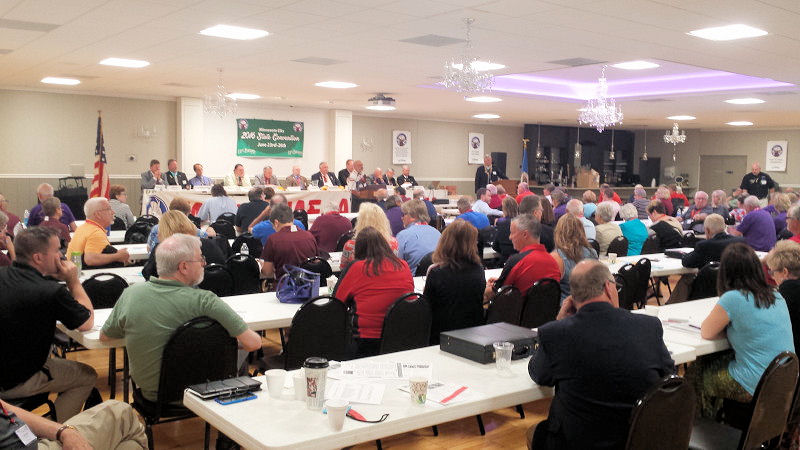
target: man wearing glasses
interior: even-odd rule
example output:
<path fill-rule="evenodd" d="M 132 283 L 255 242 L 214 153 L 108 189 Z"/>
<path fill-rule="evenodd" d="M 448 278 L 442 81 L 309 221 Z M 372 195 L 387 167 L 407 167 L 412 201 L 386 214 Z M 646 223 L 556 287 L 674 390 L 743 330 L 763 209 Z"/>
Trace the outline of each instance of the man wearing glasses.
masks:
<path fill-rule="evenodd" d="M 125 249 L 118 251 L 111 246 L 106 233 L 107 228 L 113 223 L 115 214 L 109 203 L 108 199 L 101 197 L 88 199 L 84 205 L 84 211 L 87 219 L 84 224 L 78 227 L 67 249 L 67 255 L 78 253 L 82 254 L 82 263 L 89 267 L 101 267 L 113 265 L 117 266 L 127 263 L 130 259 L 129 252 Z"/>
<path fill-rule="evenodd" d="M 674 363 L 663 341 L 663 332 L 659 318 L 629 312 L 618 308 L 617 286 L 608 268 L 598 260 L 584 260 L 576 265 L 570 276 L 571 295 L 564 300 L 556 320 L 538 327 L 539 346 L 529 363 L 530 377 L 539 385 L 556 387 L 548 418 L 529 431 L 528 438 L 536 449 L 589 448 L 623 448 L 626 441 L 631 410 L 635 402 L 652 386 L 674 370 Z"/>
<path fill-rule="evenodd" d="M 156 250 L 156 263 L 160 277 L 151 277 L 148 282 L 135 284 L 124 291 L 101 330 L 101 340 L 124 338 L 128 351 L 132 378 L 146 399 L 153 401 L 157 399 L 161 361 L 163 350 L 174 330 L 190 320 L 202 316 L 207 316 L 219 322 L 231 336 L 237 339 L 241 348 L 248 352 L 261 348 L 261 337 L 248 328 L 240 316 L 212 292 L 194 288 L 203 281 L 205 260 L 201 253 L 201 245 L 199 237 L 176 233 L 159 244 Z"/>

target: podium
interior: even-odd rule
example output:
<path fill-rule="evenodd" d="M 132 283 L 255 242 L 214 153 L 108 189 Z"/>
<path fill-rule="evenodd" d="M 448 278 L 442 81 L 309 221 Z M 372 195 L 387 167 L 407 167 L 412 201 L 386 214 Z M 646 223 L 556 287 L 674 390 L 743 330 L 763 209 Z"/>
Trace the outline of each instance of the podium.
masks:
<path fill-rule="evenodd" d="M 502 179 L 492 183 L 496 185 L 501 185 L 505 189 L 507 194 L 514 196 L 516 196 L 517 190 L 517 186 L 520 181 L 518 180 L 510 180 L 512 179 L 504 180 Z"/>

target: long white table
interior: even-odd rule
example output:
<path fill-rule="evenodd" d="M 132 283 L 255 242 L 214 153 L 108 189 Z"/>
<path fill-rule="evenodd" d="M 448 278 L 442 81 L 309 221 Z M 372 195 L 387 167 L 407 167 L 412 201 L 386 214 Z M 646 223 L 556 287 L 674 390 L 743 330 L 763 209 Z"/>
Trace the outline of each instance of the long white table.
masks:
<path fill-rule="evenodd" d="M 437 346 L 366 358 L 370 361 L 421 361 L 433 363 L 433 380 L 468 386 L 463 399 L 445 407 L 429 401 L 425 406 L 416 406 L 412 404 L 408 393 L 401 391 L 397 388 L 405 383 L 401 380 L 374 380 L 386 385 L 382 403 L 378 405 L 352 405 L 370 421 L 388 412 L 389 416 L 385 422 L 371 424 L 345 419 L 343 431 L 332 431 L 328 425 L 326 416 L 319 411 L 308 410 L 304 402 L 293 400 L 293 390 L 285 389 L 281 399 L 272 399 L 265 389 L 257 393 L 257 399 L 226 406 L 219 405 L 214 401 L 204 401 L 189 393 L 184 393 L 184 405 L 209 423 L 245 448 L 260 449 L 310 448 L 319 449 L 340 448 L 528 402 L 552 396 L 552 389 L 535 385 L 527 373 L 528 359 L 513 361 L 511 365 L 513 375 L 506 378 L 498 376 L 494 364 L 483 365 L 440 351 Z"/>
<path fill-rule="evenodd" d="M 330 256 L 328 261 L 331 266 L 332 272 L 338 272 L 342 270 L 340 265 L 342 252 L 332 252 L 328 254 Z M 483 250 L 483 260 L 490 260 L 498 257 L 499 255 L 495 250 L 490 247 L 485 247 Z"/>
<path fill-rule="evenodd" d="M 687 330 L 686 323 L 700 323 L 716 305 L 718 297 L 709 298 L 662 306 L 658 308 L 658 316 L 664 326 L 664 340 L 671 343 L 689 346 L 694 348 L 697 356 L 701 356 L 726 350 L 731 347 L 726 337 L 713 340 L 707 340 L 700 337 L 700 330 Z"/>

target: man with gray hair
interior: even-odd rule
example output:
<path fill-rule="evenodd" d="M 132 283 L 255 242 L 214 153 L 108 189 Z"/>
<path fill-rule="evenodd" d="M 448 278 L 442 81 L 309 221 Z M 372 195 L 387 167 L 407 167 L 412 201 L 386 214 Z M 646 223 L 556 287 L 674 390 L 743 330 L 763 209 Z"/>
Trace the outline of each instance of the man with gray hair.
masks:
<path fill-rule="evenodd" d="M 517 189 L 517 195 L 515 199 L 518 205 L 521 203 L 522 199 L 526 197 L 526 196 L 535 195 L 534 193 L 530 191 L 528 183 L 523 181 L 518 184 Z"/>
<path fill-rule="evenodd" d="M 278 185 L 277 177 L 273 174 L 273 170 L 271 166 L 264 166 L 263 170 L 261 175 L 255 175 L 256 183 L 259 186 Z"/>
<path fill-rule="evenodd" d="M 704 223 L 706 239 L 698 241 L 693 251 L 686 254 L 682 257 L 682 266 L 689 268 L 701 268 L 710 262 L 719 262 L 723 251 L 729 244 L 740 242 L 746 243 L 745 239 L 741 237 L 731 236 L 725 232 L 725 225 L 724 218 L 720 215 L 711 213 L 705 218 Z"/>
<path fill-rule="evenodd" d="M 510 237 L 514 248 L 518 253 L 509 257 L 499 277 L 488 279 L 484 296 L 487 300 L 491 298 L 495 292 L 503 286 L 510 285 L 515 286 L 524 296 L 536 281 L 545 278 L 551 278 L 560 282 L 561 273 L 557 263 L 540 242 L 541 223 L 530 214 L 522 214 L 511 220 Z"/>
<path fill-rule="evenodd" d="M 82 255 L 82 261 L 85 266 L 92 267 L 102 267 L 112 265 L 118 266 L 126 263 L 131 259 L 127 249 L 117 250 L 111 246 L 105 230 L 114 222 L 114 212 L 109 203 L 108 199 L 101 197 L 95 197 L 86 201 L 84 208 L 87 220 L 78 228 L 68 246 L 67 255 L 78 253 Z"/>
<path fill-rule="evenodd" d="M 386 210 L 386 201 L 388 197 L 388 191 L 384 188 L 379 188 L 374 193 L 374 197 L 378 205 L 384 210 Z"/>
<path fill-rule="evenodd" d="M 798 243 L 800 243 L 800 206 L 796 205 L 790 207 L 787 213 L 786 222 L 787 226 L 786 229 L 794 235 L 788 239 Z"/>
<path fill-rule="evenodd" d="M 396 236 L 398 243 L 398 257 L 406 261 L 410 268 L 411 274 L 415 274 L 417 266 L 424 257 L 436 249 L 441 233 L 435 228 L 428 224 L 429 219 L 425 205 L 418 199 L 413 199 L 400 205 L 402 213 L 402 220 L 404 228 Z"/>
<path fill-rule="evenodd" d="M 583 225 L 587 240 L 588 239 L 596 239 L 596 234 L 595 225 L 589 220 L 584 217 L 584 211 L 583 204 L 580 200 L 572 199 L 567 202 L 565 212 L 571 214 L 579 219 Z"/>
<path fill-rule="evenodd" d="M 471 206 L 470 198 L 463 196 L 457 200 L 457 207 L 460 213 L 456 218 L 456 220 L 460 219 L 469 222 L 479 230 L 490 226 L 489 220 L 487 215 L 473 210 Z M 480 188 L 479 190 L 483 189 L 485 194 L 485 188 Z"/>
<path fill-rule="evenodd" d="M 309 184 L 308 180 L 303 176 L 301 174 L 301 170 L 299 165 L 293 165 L 292 168 L 292 173 L 286 179 L 286 185 L 290 187 L 299 187 L 302 189 L 306 189 Z"/>
<path fill-rule="evenodd" d="M 395 177 L 395 172 L 393 168 L 388 168 L 383 176 L 384 183 L 387 185 L 392 186 L 396 186 L 398 185 L 397 180 Z"/>
<path fill-rule="evenodd" d="M 100 339 L 107 340 L 124 338 L 130 364 L 132 378 L 141 390 L 144 397 L 152 402 L 157 400 L 162 355 L 164 348 L 175 330 L 189 320 L 203 316 L 209 317 L 219 322 L 228 332 L 230 336 L 237 339 L 241 348 L 247 352 L 261 349 L 261 337 L 249 328 L 235 311 L 212 292 L 194 288 L 203 280 L 205 260 L 201 253 L 201 244 L 198 237 L 178 233 L 164 240 L 156 249 L 156 261 L 160 277 L 151 277 L 149 281 L 132 285 L 123 292 L 101 330 Z"/>
<path fill-rule="evenodd" d="M 269 221 L 272 225 L 274 232 L 266 242 L 261 255 L 264 260 L 261 272 L 264 277 L 278 279 L 285 273 L 284 264 L 299 266 L 310 257 L 318 256 L 318 249 L 316 240 L 311 233 L 297 227 L 293 224 L 295 220 L 292 211 L 287 204 L 279 204 L 272 207 L 269 217 Z"/>
<path fill-rule="evenodd" d="M 632 204 L 633 204 L 636 209 L 640 220 L 648 219 L 647 207 L 651 201 L 646 198 L 647 196 L 646 192 L 643 187 L 634 189 Z"/>
<path fill-rule="evenodd" d="M 32 208 L 29 213 L 29 217 L 27 225 L 29 227 L 36 226 L 43 222 L 46 217 L 42 208 L 42 203 L 49 198 L 54 197 L 54 190 L 51 184 L 43 183 L 37 187 L 37 195 L 39 203 Z M 73 213 L 67 204 L 63 202 L 61 203 L 62 215 L 60 222 L 69 227 L 70 231 L 76 231 L 77 227 Z"/>
<path fill-rule="evenodd" d="M 318 249 L 327 252 L 331 252 L 335 250 L 337 242 L 342 235 L 352 230 L 352 224 L 350 220 L 340 214 L 338 200 L 330 199 L 323 202 L 323 214 L 319 215 L 313 222 L 309 230 L 316 240 Z"/>
<path fill-rule="evenodd" d="M 331 187 L 339 185 L 338 178 L 334 173 L 329 171 L 328 163 L 323 161 L 319 165 L 319 172 L 312 174 L 311 178 L 311 182 L 315 185 L 321 188 L 325 186 Z"/>
<path fill-rule="evenodd" d="M 550 406 L 549 417 L 528 432 L 529 443 L 536 449 L 623 448 L 628 435 L 631 410 L 636 401 L 662 378 L 674 372 L 674 363 L 664 343 L 661 323 L 658 318 L 619 309 L 616 284 L 608 268 L 598 260 L 584 260 L 577 264 L 570 275 L 571 295 L 564 300 L 556 320 L 538 327 L 539 344 L 529 363 L 529 373 L 534 382 L 543 386 L 554 386 L 556 394 Z"/>
<path fill-rule="evenodd" d="M 770 214 L 766 211 L 760 208 L 760 202 L 757 196 L 751 195 L 745 199 L 744 204 L 746 214 L 739 226 L 735 228 L 729 227 L 729 233 L 735 236 L 743 236 L 751 247 L 757 251 L 770 251 L 777 241 L 774 222 Z"/>
<path fill-rule="evenodd" d="M 556 224 L 562 215 L 566 214 L 566 204 L 570 198 L 563 189 L 559 188 L 551 193 L 551 203 L 553 207 L 554 220 Z"/>
<path fill-rule="evenodd" d="M 683 223 L 683 229 L 686 230 L 692 229 L 700 234 L 704 233 L 702 223 L 708 215 L 713 213 L 712 209 L 708 204 L 709 197 L 707 193 L 699 190 L 694 195 L 694 204 L 685 210 L 682 216 L 677 217 L 677 220 Z"/>
<path fill-rule="evenodd" d="M 596 232 L 596 239 L 599 245 L 600 251 L 600 255 L 606 255 L 608 247 L 612 240 L 619 236 L 623 236 L 621 229 L 613 220 L 615 215 L 614 208 L 621 208 L 616 202 L 608 200 L 600 203 L 597 208 L 595 216 L 597 223 L 595 228 Z"/>

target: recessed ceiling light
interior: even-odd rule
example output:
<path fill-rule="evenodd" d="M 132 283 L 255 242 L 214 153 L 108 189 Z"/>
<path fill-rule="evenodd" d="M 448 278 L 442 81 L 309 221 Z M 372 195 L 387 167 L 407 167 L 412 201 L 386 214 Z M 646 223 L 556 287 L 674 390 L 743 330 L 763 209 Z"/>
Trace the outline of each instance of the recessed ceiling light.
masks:
<path fill-rule="evenodd" d="M 226 95 L 226 97 L 237 100 L 252 100 L 261 98 L 260 96 L 255 94 L 241 93 L 231 93 Z"/>
<path fill-rule="evenodd" d="M 264 30 L 220 24 L 200 31 L 199 34 L 203 35 L 240 40 L 250 40 L 265 37 L 270 33 Z"/>
<path fill-rule="evenodd" d="M 349 82 L 333 81 L 326 81 L 322 82 L 315 83 L 315 86 L 320 87 L 340 89 L 353 88 L 358 86 L 357 84 Z"/>
<path fill-rule="evenodd" d="M 472 97 L 465 97 L 465 100 L 470 102 L 485 103 L 489 103 L 498 102 L 502 101 L 502 99 L 497 97 L 487 96 L 474 96 Z"/>
<path fill-rule="evenodd" d="M 65 85 L 75 85 L 80 84 L 80 80 L 71 78 L 51 77 L 46 77 L 41 80 L 42 83 L 52 84 Z"/>
<path fill-rule="evenodd" d="M 755 37 L 766 35 L 768 34 L 766 31 L 743 24 L 733 24 L 724 26 L 700 29 L 689 32 L 688 34 L 697 37 L 710 40 L 719 41 L 724 41 Z"/>
<path fill-rule="evenodd" d="M 695 120 L 696 118 L 695 116 L 687 115 L 676 115 L 672 116 L 668 116 L 667 119 L 672 120 L 680 121 L 685 120 Z"/>
<path fill-rule="evenodd" d="M 735 98 L 737 99 L 733 99 L 725 100 L 726 103 L 733 104 L 741 105 L 758 104 L 765 103 L 765 101 L 761 99 L 755 98 Z"/>
<path fill-rule="evenodd" d="M 752 122 L 746 121 L 734 121 L 730 122 L 727 122 L 727 125 L 734 126 L 752 126 L 753 124 Z"/>
<path fill-rule="evenodd" d="M 475 70 L 480 72 L 485 71 L 489 71 L 502 69 L 506 67 L 504 64 L 495 63 L 484 61 L 474 61 L 470 64 Z M 452 64 L 453 68 L 460 70 L 463 68 L 463 64 Z"/>
<path fill-rule="evenodd" d="M 629 70 L 639 70 L 655 68 L 660 67 L 660 65 L 652 62 L 640 60 L 630 61 L 611 65 L 612 67 L 620 69 Z"/>
<path fill-rule="evenodd" d="M 477 114 L 472 116 L 473 118 L 484 119 L 495 119 L 500 118 L 500 115 L 488 113 L 483 113 L 481 114 Z"/>
<path fill-rule="evenodd" d="M 130 59 L 118 58 L 110 57 L 112 58 L 107 58 L 99 62 L 99 64 L 103 65 L 123 67 L 130 68 L 141 68 L 150 65 L 149 61 Z"/>

